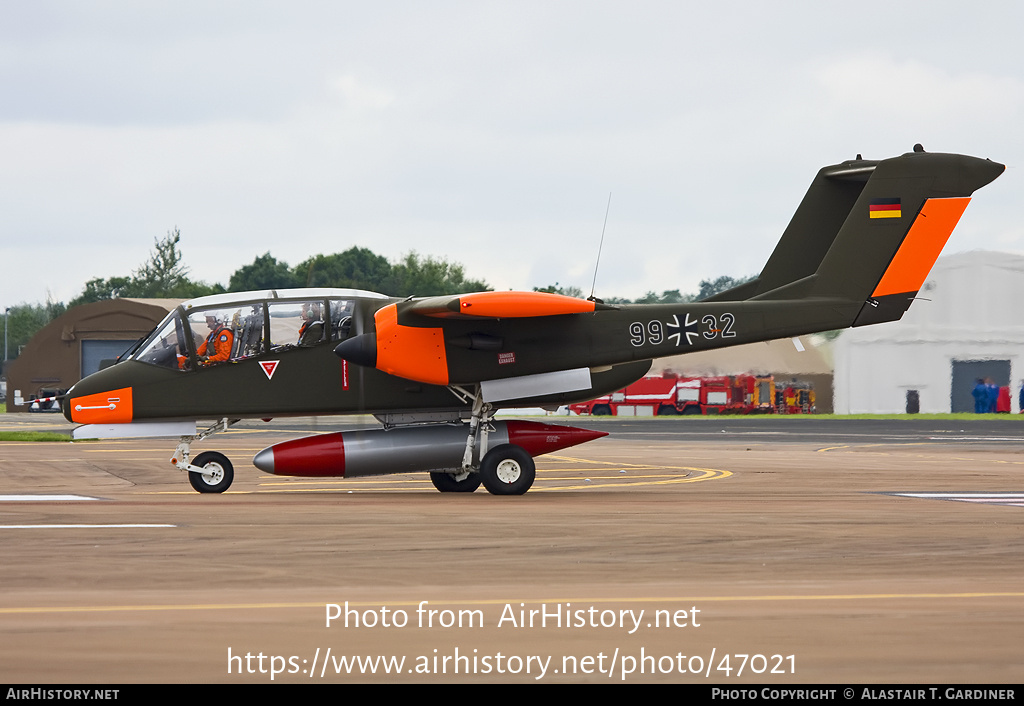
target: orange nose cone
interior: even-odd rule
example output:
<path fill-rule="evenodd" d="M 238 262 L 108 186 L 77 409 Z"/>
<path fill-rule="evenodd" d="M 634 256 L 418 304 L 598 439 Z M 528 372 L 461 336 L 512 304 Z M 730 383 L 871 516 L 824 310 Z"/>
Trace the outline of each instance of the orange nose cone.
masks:
<path fill-rule="evenodd" d="M 65 402 L 66 408 L 69 412 L 71 421 L 82 424 L 108 424 L 127 423 L 131 422 L 133 417 L 132 396 L 132 387 L 126 388 L 72 398 Z"/>

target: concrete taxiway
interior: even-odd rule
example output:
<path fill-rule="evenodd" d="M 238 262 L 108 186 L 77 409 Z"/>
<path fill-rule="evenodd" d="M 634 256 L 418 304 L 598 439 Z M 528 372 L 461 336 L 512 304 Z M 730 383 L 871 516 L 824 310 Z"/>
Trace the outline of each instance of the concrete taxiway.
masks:
<path fill-rule="evenodd" d="M 672 682 L 729 684 L 1019 682 L 1024 676 L 1024 565 L 1024 427 L 1016 420 L 985 422 L 782 420 L 585 420 L 612 436 L 539 459 L 537 484 L 522 498 L 436 493 L 425 474 L 348 480 L 279 478 L 259 473 L 248 461 L 260 448 L 300 433 L 340 430 L 345 419 L 248 423 L 193 447 L 222 451 L 236 462 L 236 480 L 228 494 L 199 496 L 167 462 L 175 442 L 165 440 L 0 444 L 0 681 L 25 683 L 234 682 Z M 69 427 L 56 417 L 3 414 L 0 428 Z"/>

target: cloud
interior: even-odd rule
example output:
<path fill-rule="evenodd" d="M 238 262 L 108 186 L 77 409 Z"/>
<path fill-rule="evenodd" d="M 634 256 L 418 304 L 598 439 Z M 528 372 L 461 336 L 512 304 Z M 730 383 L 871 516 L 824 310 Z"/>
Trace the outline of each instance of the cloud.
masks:
<path fill-rule="evenodd" d="M 411 250 L 464 262 L 467 274 L 506 288 L 576 284 L 588 290 L 608 192 L 614 192 L 598 289 L 608 296 L 639 296 L 648 290 L 693 289 L 702 277 L 750 274 L 762 265 L 817 168 L 855 155 L 883 159 L 922 142 L 929 150 L 965 152 L 1023 164 L 1021 61 L 1016 3 L 996 3 L 981 24 L 966 26 L 943 4 L 865 2 L 856 8 L 807 3 L 687 5 L 653 0 L 495 3 L 459 2 L 317 3 L 227 3 L 85 4 L 50 0 L 13 7 L 0 31 L 0 209 L 5 214 L 0 260 L 36 263 L 45 258 L 52 281 L 10 283 L 0 298 L 42 298 L 49 284 L 58 298 L 70 299 L 90 277 L 124 274 L 143 261 L 153 240 L 178 225 L 185 255 L 195 277 L 220 282 L 263 251 L 289 262 L 359 244 L 393 258 Z M 1024 246 L 1016 226 L 1019 193 L 1009 173 L 983 192 L 991 229 L 976 236 Z M 14 251 L 16 241 L 43 249 Z"/>
<path fill-rule="evenodd" d="M 834 60 L 813 71 L 813 76 L 828 103 L 826 108 L 833 115 L 851 113 L 868 122 L 892 124 L 902 124 L 918 121 L 927 123 L 932 130 L 950 130 L 960 128 L 982 129 L 986 125 L 1002 124 L 1009 116 L 1019 116 L 1024 105 L 1024 82 L 1020 77 L 975 71 L 953 71 L 917 60 L 898 60 L 886 55 L 870 53 Z"/>
<path fill-rule="evenodd" d="M 385 88 L 371 85 L 361 81 L 353 75 L 349 74 L 330 80 L 330 86 L 332 90 L 341 96 L 347 108 L 355 110 L 382 110 L 395 103 L 396 97 L 394 92 Z"/>

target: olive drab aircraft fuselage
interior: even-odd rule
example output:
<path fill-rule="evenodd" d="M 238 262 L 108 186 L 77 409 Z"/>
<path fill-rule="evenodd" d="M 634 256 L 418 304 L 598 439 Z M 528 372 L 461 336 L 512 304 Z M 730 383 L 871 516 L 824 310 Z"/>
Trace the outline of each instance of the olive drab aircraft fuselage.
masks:
<path fill-rule="evenodd" d="M 365 413 L 376 415 L 383 427 L 296 439 L 264 449 L 253 460 L 258 469 L 282 475 L 343 476 L 429 471 L 435 486 L 445 492 L 472 492 L 482 483 L 494 494 L 521 494 L 534 482 L 533 457 L 603 436 L 603 432 L 524 421 L 494 421 L 494 410 L 512 407 L 552 407 L 607 394 L 643 377 L 654 358 L 900 319 L 909 307 L 974 192 L 1003 173 L 1003 164 L 968 156 L 924 152 L 918 145 L 913 152 L 877 162 L 859 158 L 821 169 L 758 278 L 698 302 L 656 305 L 613 305 L 539 292 L 496 292 L 400 299 L 358 290 L 302 289 L 216 295 L 184 302 L 115 365 L 79 381 L 62 400 L 66 418 L 81 425 L 75 437 L 136 436 L 181 437 L 171 463 L 188 472 L 192 485 L 201 492 L 223 492 L 234 478 L 232 464 L 220 453 L 206 452 L 190 460 L 190 445 L 244 418 Z M 214 422 L 197 432 L 197 420 Z"/>

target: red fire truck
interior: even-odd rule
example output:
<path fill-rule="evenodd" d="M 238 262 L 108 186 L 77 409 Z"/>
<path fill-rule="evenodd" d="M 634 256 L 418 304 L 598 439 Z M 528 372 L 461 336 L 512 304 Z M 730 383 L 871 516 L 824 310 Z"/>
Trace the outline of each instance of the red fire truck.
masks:
<path fill-rule="evenodd" d="M 784 414 L 804 414 L 815 413 L 815 395 L 812 384 L 805 382 L 799 382 L 795 380 L 783 387 L 776 387 L 775 398 L 775 405 L 777 413 Z"/>
<path fill-rule="evenodd" d="M 754 414 L 775 412 L 776 389 L 772 376 L 743 375 L 704 377 L 682 377 L 672 373 L 666 373 L 659 377 L 646 377 L 619 391 L 587 402 L 570 405 L 569 410 L 578 414 L 596 415 L 641 416 L 687 414 Z"/>

